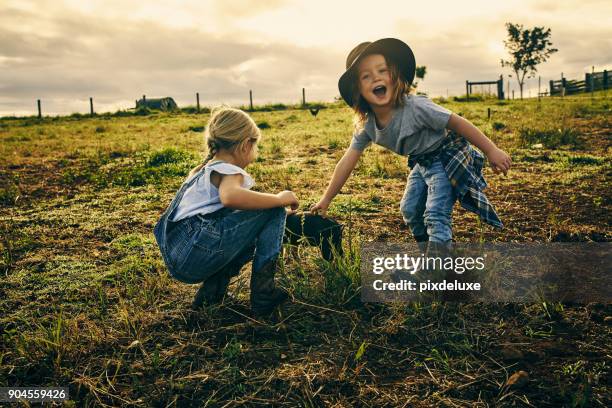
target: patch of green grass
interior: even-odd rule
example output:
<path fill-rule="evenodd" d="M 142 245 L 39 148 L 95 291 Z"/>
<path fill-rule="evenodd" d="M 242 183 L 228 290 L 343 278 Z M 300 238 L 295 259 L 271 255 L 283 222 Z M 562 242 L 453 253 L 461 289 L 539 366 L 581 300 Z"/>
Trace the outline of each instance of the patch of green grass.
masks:
<path fill-rule="evenodd" d="M 576 129 L 563 127 L 565 128 L 553 128 L 543 129 L 521 128 L 519 131 L 519 139 L 522 147 L 527 147 L 536 144 L 542 144 L 545 148 L 554 149 L 563 146 L 569 146 L 573 148 L 579 148 L 582 144 L 579 133 Z"/>
<path fill-rule="evenodd" d="M 20 190 L 16 184 L 12 182 L 8 182 L 2 186 L 0 186 L 0 205 L 10 206 L 15 204 L 20 194 Z"/>
<path fill-rule="evenodd" d="M 189 152 L 182 150 L 170 147 L 162 150 L 153 152 L 148 159 L 146 165 L 149 167 L 159 167 L 165 165 L 182 163 L 189 160 L 193 160 L 193 154 Z"/>
<path fill-rule="evenodd" d="M 150 235 L 144 235 L 136 233 L 124 235 L 117 238 L 111 242 L 111 247 L 116 250 L 123 254 L 136 253 L 142 253 L 145 248 L 151 248 L 155 245 Z"/>
<path fill-rule="evenodd" d="M 209 107 L 201 106 L 199 111 L 198 112 L 197 106 L 187 106 L 179 109 L 180 112 L 188 114 L 206 114 L 211 112 L 211 110 Z"/>
<path fill-rule="evenodd" d="M 569 165 L 581 166 L 598 165 L 602 165 L 606 160 L 602 158 L 594 156 L 588 155 L 579 155 L 581 156 L 573 155 L 569 155 L 564 157 Z"/>
<path fill-rule="evenodd" d="M 123 158 L 124 154 L 116 154 L 116 152 L 88 159 L 83 167 L 71 167 L 64 170 L 61 178 L 63 183 L 68 185 L 87 183 L 92 184 L 98 188 L 104 188 L 112 185 L 130 187 L 159 183 L 169 177 L 185 177 L 191 168 L 195 166 L 197 159 L 193 153 L 175 148 L 167 148 L 151 152 L 141 152 L 131 160 L 111 160 Z"/>
<path fill-rule="evenodd" d="M 339 140 L 335 139 L 330 139 L 328 142 L 328 147 L 330 150 L 334 150 L 340 147 L 341 142 Z"/>
<path fill-rule="evenodd" d="M 503 123 L 501 122 L 494 122 L 493 121 L 492 128 L 497 131 L 504 129 L 507 126 Z"/>
<path fill-rule="evenodd" d="M 283 156 L 283 148 L 281 142 L 276 138 L 272 138 L 268 144 L 266 145 L 267 149 L 266 150 L 271 154 L 273 158 L 282 158 Z"/>

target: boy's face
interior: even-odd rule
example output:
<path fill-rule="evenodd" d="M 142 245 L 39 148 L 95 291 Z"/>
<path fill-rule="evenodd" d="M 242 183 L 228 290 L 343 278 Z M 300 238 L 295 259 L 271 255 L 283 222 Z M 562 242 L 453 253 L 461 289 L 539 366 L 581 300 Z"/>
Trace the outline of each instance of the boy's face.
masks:
<path fill-rule="evenodd" d="M 358 83 L 360 93 L 371 107 L 383 107 L 390 106 L 392 102 L 393 85 L 391 81 L 391 74 L 389 68 L 383 55 L 379 54 L 372 54 L 363 58 L 358 65 Z"/>

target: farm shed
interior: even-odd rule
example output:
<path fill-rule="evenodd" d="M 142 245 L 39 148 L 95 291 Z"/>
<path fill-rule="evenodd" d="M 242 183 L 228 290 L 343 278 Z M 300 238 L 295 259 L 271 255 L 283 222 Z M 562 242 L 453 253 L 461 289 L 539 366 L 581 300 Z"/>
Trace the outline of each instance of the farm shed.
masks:
<path fill-rule="evenodd" d="M 136 108 L 145 107 L 150 109 L 154 109 L 163 111 L 167 111 L 171 110 L 178 109 L 178 106 L 172 97 L 164 97 L 162 98 L 146 98 L 140 99 L 136 101 Z"/>

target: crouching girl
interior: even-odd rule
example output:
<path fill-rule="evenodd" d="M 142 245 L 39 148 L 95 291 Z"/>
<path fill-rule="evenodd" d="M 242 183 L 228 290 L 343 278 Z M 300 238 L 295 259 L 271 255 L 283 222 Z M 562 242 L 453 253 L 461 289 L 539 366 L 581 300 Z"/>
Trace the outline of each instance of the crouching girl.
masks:
<path fill-rule="evenodd" d="M 285 191 L 275 194 L 251 191 L 254 181 L 244 169 L 257 157 L 257 143 L 262 135 L 253 120 L 241 110 L 224 107 L 213 111 L 205 133 L 205 137 L 209 152 L 205 162 L 192 170 L 169 206 L 155 226 L 154 233 L 169 272 L 176 279 L 185 283 L 202 283 L 192 303 L 193 308 L 220 303 L 225 296 L 231 276 L 237 276 L 243 266 L 252 259 L 251 289 L 250 298 L 252 311 L 256 315 L 268 315 L 288 297 L 287 292 L 276 286 L 274 280 L 278 258 L 282 245 L 286 216 L 285 206 L 297 209 L 298 201 L 293 192 Z"/>

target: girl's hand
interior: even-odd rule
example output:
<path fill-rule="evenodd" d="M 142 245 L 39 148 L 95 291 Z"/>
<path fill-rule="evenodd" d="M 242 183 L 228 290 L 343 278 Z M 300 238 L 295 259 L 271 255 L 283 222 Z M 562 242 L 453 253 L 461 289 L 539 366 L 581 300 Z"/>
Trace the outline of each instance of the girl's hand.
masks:
<path fill-rule="evenodd" d="M 290 207 L 290 209 L 294 211 L 298 209 L 299 207 L 299 202 L 297 198 L 293 192 L 291 191 L 285 190 L 275 195 L 280 199 L 280 201 L 282 206 L 285 207 Z"/>
<path fill-rule="evenodd" d="M 506 175 L 511 166 L 512 162 L 511 158 L 507 153 L 497 147 L 493 150 L 487 154 L 487 158 L 491 165 L 494 172 L 498 175 L 501 171 L 505 175 Z"/>
<path fill-rule="evenodd" d="M 328 208 L 330 204 L 331 203 L 323 198 L 318 202 L 318 203 L 311 206 L 310 208 L 310 212 L 321 215 L 321 216 L 325 216 Z"/>

